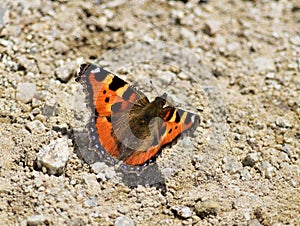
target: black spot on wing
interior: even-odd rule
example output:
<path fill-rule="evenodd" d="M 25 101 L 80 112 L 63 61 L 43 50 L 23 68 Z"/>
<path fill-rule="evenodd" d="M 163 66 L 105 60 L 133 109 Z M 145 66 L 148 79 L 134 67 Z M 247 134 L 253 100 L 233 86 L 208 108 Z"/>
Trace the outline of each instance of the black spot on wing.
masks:
<path fill-rule="evenodd" d="M 106 116 L 107 121 L 110 122 L 111 122 L 111 117 L 110 116 Z"/>
<path fill-rule="evenodd" d="M 109 85 L 109 89 L 113 91 L 117 91 L 120 88 L 124 87 L 127 83 L 123 80 L 116 76 L 114 76 L 111 83 Z"/>
<path fill-rule="evenodd" d="M 179 114 L 179 109 L 178 111 L 177 109 L 176 114 L 175 122 L 178 123 L 180 122 L 181 118 Z M 181 113 L 181 115 L 182 115 L 182 114 Z"/>
<path fill-rule="evenodd" d="M 105 103 L 109 103 L 109 99 L 110 101 L 109 97 L 106 97 L 105 99 Z"/>

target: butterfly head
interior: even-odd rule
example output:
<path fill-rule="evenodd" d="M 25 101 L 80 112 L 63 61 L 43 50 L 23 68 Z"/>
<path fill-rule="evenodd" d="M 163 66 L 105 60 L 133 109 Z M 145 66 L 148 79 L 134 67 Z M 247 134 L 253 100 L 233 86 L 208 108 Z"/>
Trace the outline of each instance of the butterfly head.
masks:
<path fill-rule="evenodd" d="M 165 92 L 163 95 L 155 98 L 154 102 L 158 105 L 162 107 L 166 104 L 167 95 Z"/>

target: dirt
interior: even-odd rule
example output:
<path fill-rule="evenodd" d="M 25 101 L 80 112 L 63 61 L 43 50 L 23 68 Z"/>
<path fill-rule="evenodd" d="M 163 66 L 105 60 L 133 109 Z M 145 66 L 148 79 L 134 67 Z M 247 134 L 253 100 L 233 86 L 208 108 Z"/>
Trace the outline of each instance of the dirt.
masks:
<path fill-rule="evenodd" d="M 300 5 L 297 0 L 259 1 L 250 0 L 228 1 L 125 1 L 121 0 L 107 1 L 53 1 L 39 0 L 19 1 L 1 1 L 0 10 L 0 225 L 277 225 L 300 225 L 300 142 Z M 199 114 L 201 121 L 193 137 L 181 137 L 173 145 L 166 147 L 153 165 L 156 170 L 146 175 L 147 183 L 119 175 L 113 166 L 100 166 L 107 171 L 99 173 L 88 159 L 90 153 L 78 143 L 82 142 L 75 132 L 79 123 L 83 129 L 89 114 L 80 91 L 81 85 L 74 80 L 81 64 L 88 62 L 97 64 L 116 74 L 138 87 L 151 99 L 166 92 L 170 101 L 177 107 Z M 44 168 L 37 167 L 36 160 L 39 152 L 52 141 L 67 138 L 67 150 L 70 154 L 68 162 L 62 173 L 52 175 Z M 76 112 L 80 112 L 81 117 L 78 125 Z"/>

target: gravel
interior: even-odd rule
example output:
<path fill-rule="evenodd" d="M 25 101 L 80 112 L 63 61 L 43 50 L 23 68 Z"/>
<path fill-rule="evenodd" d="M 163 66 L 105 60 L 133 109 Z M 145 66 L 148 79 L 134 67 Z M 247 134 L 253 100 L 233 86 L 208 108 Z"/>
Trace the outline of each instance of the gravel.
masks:
<path fill-rule="evenodd" d="M 300 75 L 299 58 L 300 38 L 299 34 L 300 6 L 298 0 L 284 1 L 134 1 L 129 4 L 124 0 L 104 1 L 44 1 L 4 0 L 0 6 L 0 218 L 0 225 L 220 225 L 295 225 L 299 224 L 300 200 L 300 162 L 299 133 L 300 97 L 299 93 Z M 74 76 L 83 62 L 92 62 L 105 67 L 141 89 L 151 100 L 165 92 L 176 106 L 196 112 L 200 115 L 201 122 L 193 137 L 180 139 L 169 147 L 165 147 L 152 168 L 136 178 L 136 173 L 123 175 L 113 166 L 95 160 L 94 151 L 78 152 L 77 144 L 89 139 L 83 135 L 73 133 L 77 129 L 84 134 L 86 119 L 90 113 L 86 108 L 79 84 L 74 81 Z"/>

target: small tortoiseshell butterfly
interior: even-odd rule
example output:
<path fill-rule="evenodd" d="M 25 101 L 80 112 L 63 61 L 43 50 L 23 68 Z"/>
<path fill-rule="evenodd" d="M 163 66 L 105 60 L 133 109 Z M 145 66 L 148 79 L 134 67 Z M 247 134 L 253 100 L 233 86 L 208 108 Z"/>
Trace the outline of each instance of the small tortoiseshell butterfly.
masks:
<path fill-rule="evenodd" d="M 93 123 L 89 130 L 93 142 L 97 142 L 96 148 L 104 148 L 113 158 L 123 162 L 128 165 L 133 166 L 137 166 L 146 165 L 155 159 L 162 147 L 176 139 L 181 133 L 186 131 L 193 132 L 199 123 L 200 119 L 198 115 L 170 106 L 166 106 L 167 93 L 155 98 L 151 103 L 146 96 L 135 88 L 117 76 L 97 66 L 90 64 L 82 64 L 76 80 L 83 85 L 90 110 L 94 113 L 91 119 Z"/>

